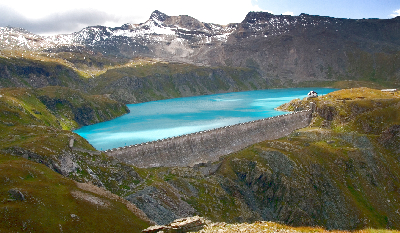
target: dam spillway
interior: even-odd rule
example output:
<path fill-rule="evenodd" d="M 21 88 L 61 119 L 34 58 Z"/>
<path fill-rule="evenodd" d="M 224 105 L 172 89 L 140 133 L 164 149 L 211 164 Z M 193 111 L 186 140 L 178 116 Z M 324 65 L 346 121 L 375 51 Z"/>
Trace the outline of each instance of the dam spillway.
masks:
<path fill-rule="evenodd" d="M 217 161 L 221 156 L 238 151 L 246 147 L 259 142 L 267 140 L 277 139 L 288 135 L 295 130 L 306 127 L 310 124 L 312 117 L 312 109 L 277 116 L 223 127 L 165 139 L 134 145 L 116 148 L 104 151 L 108 155 L 121 162 L 144 168 L 153 167 L 172 167 L 176 166 L 180 167 L 191 166 L 200 163 Z"/>

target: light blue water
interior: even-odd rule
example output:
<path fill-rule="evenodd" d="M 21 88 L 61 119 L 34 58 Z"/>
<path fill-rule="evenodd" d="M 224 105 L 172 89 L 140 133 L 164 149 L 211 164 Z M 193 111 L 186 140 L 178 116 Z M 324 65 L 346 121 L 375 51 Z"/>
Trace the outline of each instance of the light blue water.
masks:
<path fill-rule="evenodd" d="M 89 141 L 97 150 L 104 150 L 156 140 L 225 126 L 279 115 L 287 113 L 285 112 L 277 111 L 273 109 L 295 98 L 304 98 L 310 90 L 314 90 L 319 94 L 326 94 L 338 89 L 324 88 L 295 88 L 291 89 L 274 89 L 231 93 L 191 97 L 172 99 L 136 104 L 126 105 L 130 108 L 130 113 L 109 121 L 83 127 L 74 131 Z"/>

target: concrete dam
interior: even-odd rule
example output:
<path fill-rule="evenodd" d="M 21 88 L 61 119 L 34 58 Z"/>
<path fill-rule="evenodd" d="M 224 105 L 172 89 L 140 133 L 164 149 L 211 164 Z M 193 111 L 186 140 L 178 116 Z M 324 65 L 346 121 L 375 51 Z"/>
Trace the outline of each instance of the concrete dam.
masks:
<path fill-rule="evenodd" d="M 312 109 L 277 116 L 223 127 L 165 139 L 134 145 L 117 148 L 104 151 L 107 155 L 111 156 L 121 162 L 144 168 L 162 166 L 167 167 L 180 166 L 178 167 L 191 166 L 200 163 L 213 162 L 218 160 L 221 156 L 238 151 L 246 147 L 259 142 L 267 140 L 277 139 L 288 135 L 295 130 L 306 127 L 310 124 L 312 117 Z"/>

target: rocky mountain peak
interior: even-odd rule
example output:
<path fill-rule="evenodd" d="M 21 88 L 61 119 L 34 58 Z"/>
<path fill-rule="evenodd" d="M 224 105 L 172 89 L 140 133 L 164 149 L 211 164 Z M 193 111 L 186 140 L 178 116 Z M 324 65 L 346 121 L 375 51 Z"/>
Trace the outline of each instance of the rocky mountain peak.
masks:
<path fill-rule="evenodd" d="M 11 31 L 20 33 L 29 34 L 33 34 L 27 30 L 23 28 L 8 26 L 4 27 L 4 30 L 9 31 Z"/>
<path fill-rule="evenodd" d="M 400 17 L 389 19 L 343 19 L 324 16 L 302 14 L 298 16 L 276 15 L 266 12 L 249 12 L 241 23 L 226 26 L 210 23 L 204 23 L 188 15 L 170 16 L 155 10 L 146 22 L 139 24 L 125 24 L 120 27 L 113 28 L 100 26 L 88 27 L 76 33 L 46 37 L 30 34 L 22 29 L 8 28 L 0 28 L 0 49 L 17 49 L 42 51 L 47 50 L 56 51 L 67 47 L 71 50 L 87 49 L 104 54 L 129 58 L 148 57 L 194 64 L 217 66 L 225 65 L 239 67 L 256 68 L 261 75 L 272 79 L 297 81 L 312 80 L 318 79 L 323 80 L 332 79 L 336 77 L 361 76 L 366 79 L 399 79 L 396 56 L 400 49 L 400 35 L 397 30 L 400 24 Z M 368 72 L 349 71 L 350 67 L 358 65 L 360 70 L 368 70 Z M 390 68 L 390 75 L 381 67 L 381 63 L 395 68 Z M 369 62 L 360 62 L 365 60 Z"/>
<path fill-rule="evenodd" d="M 197 29 L 204 28 L 204 24 L 202 23 L 198 20 L 190 16 L 185 15 L 182 15 L 178 16 L 173 16 L 168 18 L 165 22 L 166 25 L 171 26 L 178 26 L 184 28 L 193 30 Z"/>
<path fill-rule="evenodd" d="M 249 12 L 246 16 L 242 23 L 252 23 L 250 24 L 260 21 L 264 21 L 268 20 L 273 17 L 274 17 L 274 15 L 268 12 Z"/>
<path fill-rule="evenodd" d="M 169 16 L 157 10 L 155 10 L 151 15 L 149 20 L 154 22 L 157 24 L 155 25 L 162 24 L 163 26 L 170 27 L 178 27 L 187 29 L 192 30 L 196 30 L 202 28 L 204 28 L 204 24 L 198 20 L 190 16 L 186 15 L 173 16 Z"/>
<path fill-rule="evenodd" d="M 150 17 L 150 20 L 154 20 L 163 22 L 170 17 L 164 13 L 161 12 L 157 10 L 156 10 L 154 11 L 153 11 Z"/>

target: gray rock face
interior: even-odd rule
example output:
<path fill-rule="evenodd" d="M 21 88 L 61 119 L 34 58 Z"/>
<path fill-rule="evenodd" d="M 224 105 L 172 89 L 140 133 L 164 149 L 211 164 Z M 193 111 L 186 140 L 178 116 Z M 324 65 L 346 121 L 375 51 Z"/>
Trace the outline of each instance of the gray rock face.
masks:
<path fill-rule="evenodd" d="M 47 166 L 53 170 L 65 176 L 67 176 L 71 173 L 75 172 L 82 167 L 77 164 L 77 157 L 75 153 L 69 151 L 65 151 L 60 155 L 55 155 L 51 157 L 42 156 L 31 151 L 20 147 L 11 147 L 4 151 L 15 156 L 19 156 L 36 162 L 41 163 Z"/>
<path fill-rule="evenodd" d="M 72 154 L 66 154 L 62 156 L 60 156 L 59 161 L 59 170 L 62 175 L 67 176 L 71 173 L 73 173 L 77 172 L 78 169 L 81 169 L 81 167 L 77 164 L 76 159 Z"/>
<path fill-rule="evenodd" d="M 153 186 L 149 186 L 142 190 L 124 198 L 133 203 L 140 209 L 152 220 L 158 224 L 167 224 L 178 218 L 187 217 L 192 216 L 195 212 L 194 208 L 189 205 L 189 204 L 182 200 L 178 190 L 177 190 L 172 186 L 168 185 L 163 188 L 156 188 Z"/>
<path fill-rule="evenodd" d="M 394 125 L 389 127 L 382 133 L 382 134 L 380 138 L 380 143 L 384 145 L 387 148 L 391 149 L 397 153 L 398 154 L 400 154 L 400 146 L 398 142 L 400 141 L 400 125 Z"/>
<path fill-rule="evenodd" d="M 151 233 L 156 232 L 162 232 L 166 233 L 173 232 L 179 232 L 181 233 L 198 231 L 202 229 L 203 229 L 206 224 L 206 220 L 204 218 L 197 216 L 193 216 L 195 217 L 190 217 L 178 219 L 174 220 L 171 224 L 165 225 L 159 226 L 161 225 L 152 226 L 142 231 L 145 232 Z"/>

